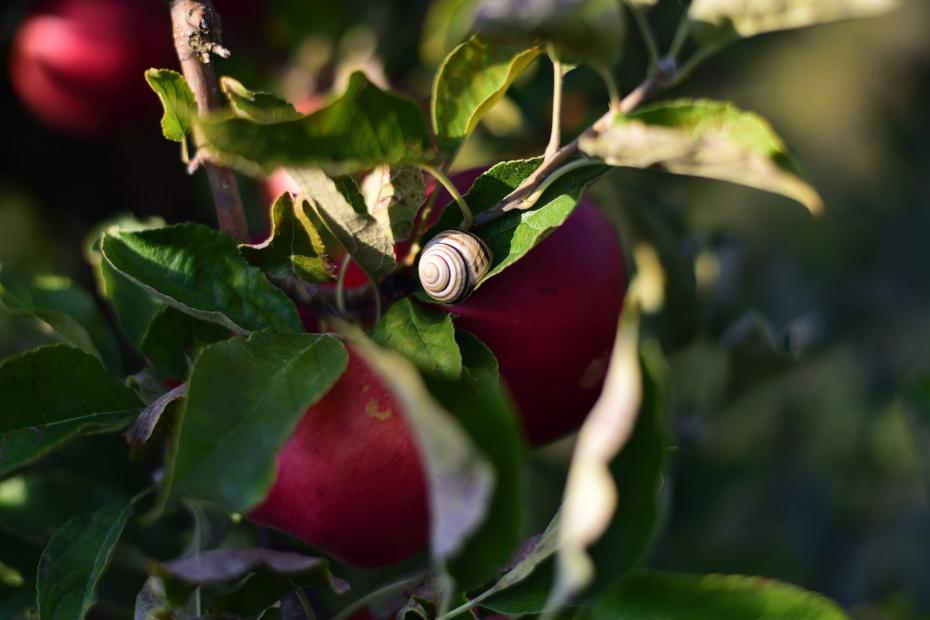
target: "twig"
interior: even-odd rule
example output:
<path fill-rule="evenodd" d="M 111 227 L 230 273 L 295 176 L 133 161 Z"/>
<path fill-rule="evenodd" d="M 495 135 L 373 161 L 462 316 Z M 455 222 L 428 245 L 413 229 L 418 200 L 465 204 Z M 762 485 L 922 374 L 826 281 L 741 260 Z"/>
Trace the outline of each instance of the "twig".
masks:
<path fill-rule="evenodd" d="M 221 107 L 219 92 L 210 54 L 228 58 L 230 52 L 220 44 L 221 33 L 219 16 L 214 9 L 211 0 L 172 0 L 171 11 L 174 42 L 184 77 L 192 89 L 201 115 Z M 205 161 L 205 167 L 214 200 L 219 228 L 240 241 L 248 241 L 248 231 L 241 198 L 234 174 L 231 170 Z"/>
<path fill-rule="evenodd" d="M 548 159 L 555 155 L 559 148 L 561 139 L 561 116 L 564 68 L 561 62 L 556 58 L 554 54 L 550 54 L 553 68 L 553 91 L 552 116 L 550 138 L 549 142 L 545 151 L 545 158 Z"/>

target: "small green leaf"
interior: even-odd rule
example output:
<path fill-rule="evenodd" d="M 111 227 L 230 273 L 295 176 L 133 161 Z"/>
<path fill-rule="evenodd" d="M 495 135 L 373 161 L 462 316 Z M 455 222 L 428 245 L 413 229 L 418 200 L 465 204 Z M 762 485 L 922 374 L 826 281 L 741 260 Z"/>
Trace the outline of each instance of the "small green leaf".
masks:
<path fill-rule="evenodd" d="M 821 197 L 802 177 L 790 153 L 780 138 L 763 118 L 753 113 L 742 111 L 731 104 L 704 100 L 682 100 L 652 106 L 628 115 L 618 115 L 609 129 L 595 137 L 583 136 L 580 142 L 581 150 L 612 165 L 645 168 L 656 166 L 668 172 L 727 181 L 783 195 L 797 201 L 816 214 L 824 207 Z"/>
<path fill-rule="evenodd" d="M 429 4 L 424 21 L 419 48 L 421 58 L 426 64 L 433 66 L 437 64 L 446 56 L 449 51 L 466 37 L 473 24 L 477 0 L 435 0 Z"/>
<path fill-rule="evenodd" d="M 569 172 L 551 184 L 531 209 L 511 211 L 489 223 L 470 230 L 486 242 L 492 254 L 491 270 L 478 285 L 501 272 L 521 258 L 565 221 L 571 215 L 585 187 L 609 168 L 605 166 L 588 166 Z M 477 178 L 464 198 L 475 215 L 493 207 L 511 192 L 539 166 L 542 158 L 503 162 L 493 167 Z M 445 209 L 439 222 L 429 233 L 426 240 L 443 230 L 457 228 L 462 219 L 461 213 L 455 203 L 450 203 Z"/>
<path fill-rule="evenodd" d="M 262 500 L 273 480 L 276 454 L 292 432 L 308 407 L 324 395 L 344 370 L 347 363 L 347 353 L 338 340 L 329 336 L 305 334 L 280 334 L 266 331 L 253 333 L 248 339 L 238 337 L 207 347 L 198 358 L 192 373 L 185 407 L 178 424 L 174 453 L 165 484 L 165 497 L 187 497 L 214 501 L 233 511 L 247 511 Z"/>
<path fill-rule="evenodd" d="M 404 298 L 392 305 L 382 318 L 372 334 L 372 339 L 382 346 L 397 351 L 409 359 L 424 373 L 455 380 L 462 375 L 462 355 L 456 342 L 451 314 L 418 306 L 408 298 Z"/>
<path fill-rule="evenodd" d="M 784 583 L 756 577 L 713 575 L 690 575 L 646 571 L 633 574 L 623 579 L 596 601 L 587 617 L 591 620 L 731 620 L 845 620 L 847 617 L 836 604 L 821 596 Z"/>
<path fill-rule="evenodd" d="M 543 51 L 539 45 L 529 46 L 518 43 L 503 43 L 491 42 L 473 35 L 469 40 L 456 47 L 447 57 L 437 72 L 433 85 L 431 107 L 433 127 L 441 146 L 446 153 L 454 153 L 463 140 L 474 130 L 480 120 L 505 93 L 511 84 L 536 58 Z"/>
<path fill-rule="evenodd" d="M 302 201 L 294 202 L 289 193 L 284 193 L 273 203 L 271 212 L 272 226 L 271 236 L 261 244 L 241 245 L 239 251 L 249 263 L 261 269 L 272 278 L 279 279 L 295 277 L 311 282 L 326 282 L 334 279 L 335 266 L 327 254 L 323 239 L 303 210 L 308 206 Z"/>
<path fill-rule="evenodd" d="M 145 79 L 161 101 L 164 111 L 161 121 L 162 130 L 165 138 L 176 142 L 185 143 L 187 134 L 191 130 L 192 119 L 196 118 L 197 110 L 196 101 L 193 93 L 183 76 L 178 72 L 166 69 L 150 69 L 145 72 Z"/>
<path fill-rule="evenodd" d="M 461 424 L 433 398 L 414 365 L 401 355 L 378 346 L 360 331 L 351 330 L 348 336 L 354 348 L 383 380 L 397 399 L 421 450 L 428 483 L 431 520 L 431 545 L 433 558 L 438 564 L 460 552 L 467 539 L 483 524 L 492 499 L 495 482 L 493 469 L 481 452 L 472 442 Z"/>
<path fill-rule="evenodd" d="M 37 587 L 38 616 L 43 620 L 82 620 L 96 599 L 96 586 L 107 566 L 132 510 L 132 506 L 116 504 L 101 509 L 89 515 L 76 517 L 67 522 L 51 539 L 43 552 L 38 566 Z"/>
<path fill-rule="evenodd" d="M 324 107 L 307 116 L 295 120 L 270 124 L 260 124 L 244 119 L 203 119 L 199 124 L 204 140 L 203 145 L 215 160 L 250 174 L 270 174 L 279 166 L 319 166 L 334 174 L 342 174 L 383 164 L 400 165 L 436 161 L 423 117 L 417 105 L 408 100 L 377 88 L 359 71 L 351 76 L 344 94 Z"/>
<path fill-rule="evenodd" d="M 119 366 L 119 356 L 116 342 L 103 319 L 92 296 L 66 278 L 49 275 L 27 278 L 19 275 L 0 264 L 0 311 L 18 314 L 30 315 L 53 330 L 65 342 L 103 359 L 111 369 Z"/>
<path fill-rule="evenodd" d="M 229 102 L 234 113 L 239 117 L 260 124 L 271 124 L 292 121 L 302 117 L 292 104 L 268 92 L 250 90 L 241 83 L 233 78 L 225 76 L 220 79 L 220 87 Z"/>
<path fill-rule="evenodd" d="M 392 168 L 386 164 L 377 167 L 362 180 L 361 187 L 369 213 L 377 220 L 393 244 L 408 239 L 413 233 L 415 220 L 420 207 L 424 204 L 426 197 L 426 187 L 422 171 L 416 168 L 408 167 Z"/>
<path fill-rule="evenodd" d="M 187 376 L 190 364 L 204 346 L 223 340 L 231 336 L 231 331 L 215 323 L 200 320 L 173 307 L 166 306 L 161 308 L 151 321 L 139 345 L 139 351 L 163 374 L 169 377 L 180 379 Z"/>
<path fill-rule="evenodd" d="M 0 365 L 0 449 L 0 475 L 34 460 L 80 435 L 97 432 L 112 432 L 120 429 L 141 411 L 142 403 L 128 387 L 108 375 L 98 359 L 77 349 L 62 344 L 37 349 L 5 360 Z"/>
<path fill-rule="evenodd" d="M 219 324 L 238 333 L 244 333 L 269 327 L 282 331 L 301 332 L 301 323 L 295 307 L 282 291 L 269 283 L 259 269 L 252 267 L 239 255 L 235 241 L 229 237 L 200 224 L 182 224 L 164 228 L 133 232 L 113 228 L 105 234 L 101 245 L 104 258 L 111 267 L 161 301 L 197 318 Z"/>
<path fill-rule="evenodd" d="M 303 196 L 309 200 L 316 216 L 333 236 L 343 245 L 352 257 L 365 272 L 376 278 L 391 274 L 397 266 L 392 242 L 387 233 L 373 216 L 369 214 L 362 195 L 354 180 L 348 176 L 330 178 L 319 168 L 289 168 L 288 172 L 301 191 Z"/>
<path fill-rule="evenodd" d="M 478 7 L 475 24 L 476 31 L 492 40 L 536 43 L 541 40 L 552 45 L 556 56 L 566 64 L 577 64 L 584 62 L 609 69 L 619 58 L 623 47 L 625 31 L 624 15 L 617 0 L 495 0 L 483 0 Z"/>
<path fill-rule="evenodd" d="M 693 0 L 688 12 L 689 19 L 697 24 L 734 32 L 743 38 L 766 32 L 804 27 L 841 20 L 874 16 L 900 6 L 898 0 Z"/>

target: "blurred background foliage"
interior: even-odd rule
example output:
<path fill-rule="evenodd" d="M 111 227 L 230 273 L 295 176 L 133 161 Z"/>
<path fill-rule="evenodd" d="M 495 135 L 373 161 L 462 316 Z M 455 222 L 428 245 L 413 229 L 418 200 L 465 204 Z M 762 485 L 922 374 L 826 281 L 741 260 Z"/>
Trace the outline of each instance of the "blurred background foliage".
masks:
<path fill-rule="evenodd" d="M 827 202 L 827 211 L 817 219 L 785 199 L 724 184 L 648 172 L 616 171 L 592 189 L 631 247 L 646 240 L 657 249 L 667 276 L 666 308 L 649 322 L 647 333 L 665 350 L 670 371 L 669 415 L 676 446 L 666 485 L 664 525 L 647 564 L 676 571 L 758 574 L 790 581 L 833 597 L 860 619 L 930 618 L 930 517 L 927 470 L 930 411 L 911 389 L 930 366 L 930 174 L 930 2 L 914 0 L 889 17 L 764 36 L 727 48 L 667 97 L 690 96 L 729 99 L 768 118 L 796 152 Z M 175 145 L 161 138 L 154 94 L 148 118 L 110 134 L 77 140 L 48 129 L 31 117 L 11 91 L 5 61 L 0 89 L 5 145 L 0 155 L 0 262 L 20 272 L 65 274 L 93 290 L 92 272 L 82 259 L 82 240 L 97 222 L 120 213 L 212 222 L 212 209 L 203 175 L 187 177 Z M 357 68 L 426 105 L 435 64 L 462 33 L 453 14 L 430 12 L 427 0 L 357 0 L 342 2 L 215 0 L 233 56 L 217 70 L 300 103 L 338 90 L 349 71 Z M 458 169 L 541 152 L 548 134 L 551 72 L 538 62 L 494 109 L 459 155 Z M 118 437 L 83 441 L 54 459 L 63 476 L 84 476 L 97 494 L 119 494 L 139 483 Z M 572 441 L 570 437 L 535 454 L 533 529 L 541 530 L 558 503 Z M 604 111 L 607 97 L 597 74 L 581 67 L 566 78 L 564 131 L 574 135 Z M 7 355 L 46 341 L 47 334 L 21 317 L 0 315 L 0 354 Z M 645 49 L 633 30 L 617 74 L 625 91 L 643 79 Z M 269 199 L 259 182 L 241 180 L 253 231 L 265 228 Z M 8 0 L 0 6 L 0 44 L 6 59 L 13 33 L 30 3 Z M 666 46 L 684 9 L 678 0 L 663 0 L 650 14 Z M 0 484 L 0 514 L 28 493 L 28 473 Z M 51 510 L 37 517 L 46 528 L 61 525 Z M 11 561 L 13 545 L 0 546 L 0 561 Z M 148 535 L 160 544 L 168 534 L 159 528 Z"/>

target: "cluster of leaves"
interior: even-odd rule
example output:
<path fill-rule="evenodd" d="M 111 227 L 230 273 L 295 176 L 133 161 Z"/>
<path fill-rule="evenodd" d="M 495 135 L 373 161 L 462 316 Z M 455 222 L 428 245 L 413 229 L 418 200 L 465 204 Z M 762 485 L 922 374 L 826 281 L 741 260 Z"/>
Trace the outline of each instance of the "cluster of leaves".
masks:
<path fill-rule="evenodd" d="M 493 252 L 489 279 L 513 264 L 568 218 L 586 186 L 614 166 L 649 168 L 734 182 L 785 195 L 817 212 L 822 200 L 803 178 L 782 141 L 763 118 L 720 101 L 680 100 L 641 107 L 616 100 L 599 124 L 562 149 L 571 157 L 540 180 L 533 176 L 551 157 L 502 162 L 492 167 L 426 233 L 424 170 L 446 185 L 445 170 L 468 135 L 523 71 L 545 53 L 563 65 L 590 64 L 608 75 L 622 49 L 626 13 L 642 27 L 654 57 L 642 91 L 649 94 L 677 83 L 702 59 L 738 37 L 875 13 L 891 6 L 887 0 L 693 0 L 669 55 L 660 58 L 643 12 L 657 0 L 442 1 L 435 4 L 434 13 L 467 16 L 469 38 L 449 51 L 438 70 L 431 95 L 431 129 L 416 104 L 353 74 L 344 93 L 313 114 L 301 115 L 288 102 L 225 77 L 221 84 L 228 106 L 218 115 L 200 117 L 185 78 L 169 70 L 150 70 L 146 77 L 164 105 L 164 137 L 197 148 L 197 157 L 260 176 L 284 166 L 302 191 L 283 195 L 272 205 L 273 230 L 265 242 L 245 245 L 205 226 L 121 218 L 105 224 L 88 240 L 86 255 L 127 339 L 146 361 L 146 368 L 126 380 L 115 340 L 89 294 L 61 278 L 28 279 L 0 269 L 0 310 L 31 317 L 62 342 L 9 357 L 0 364 L 0 497 L 21 497 L 0 507 L 24 515 L 33 490 L 50 483 L 41 469 L 22 469 L 81 437 L 122 431 L 142 453 L 168 435 L 169 450 L 150 487 L 74 516 L 47 538 L 34 577 L 37 596 L 28 595 L 21 572 L 0 563 L 0 578 L 17 593 L 0 603 L 13 616 L 34 608 L 40 618 L 82 618 L 96 599 L 97 582 L 121 549 L 136 549 L 124 534 L 135 517 L 164 521 L 181 505 L 194 516 L 196 534 L 183 558 L 142 561 L 150 576 L 136 599 L 136 617 L 190 617 L 205 613 L 273 619 L 310 587 L 327 608 L 339 609 L 348 584 L 332 575 L 325 559 L 228 542 L 249 529 L 239 518 L 263 500 L 274 478 L 274 459 L 307 408 L 324 396 L 346 367 L 348 342 L 382 378 L 401 404 L 424 458 L 432 517 L 429 558 L 403 617 L 467 617 L 478 607 L 513 616 L 559 610 L 581 618 L 715 617 L 842 618 L 834 604 L 786 585 L 740 577 L 693 577 L 636 570 L 655 532 L 667 439 L 662 428 L 662 354 L 640 346 L 636 318 L 645 298 L 634 285 L 628 299 L 603 396 L 580 434 L 562 509 L 545 533 L 520 545 L 525 504 L 525 447 L 491 350 L 455 326 L 452 318 L 404 298 L 391 304 L 370 334 L 339 320 L 328 324 L 340 333 L 306 333 L 293 296 L 335 278 L 334 256 L 350 256 L 371 279 L 373 296 L 385 278 L 409 272 L 394 243 L 457 227 L 470 216 L 492 211 L 528 182 L 534 199 L 473 229 Z M 611 450 L 597 455 L 586 448 L 592 436 L 613 438 Z M 677 63 L 689 32 L 696 43 L 691 61 Z M 621 410 L 622 423 L 601 411 Z"/>

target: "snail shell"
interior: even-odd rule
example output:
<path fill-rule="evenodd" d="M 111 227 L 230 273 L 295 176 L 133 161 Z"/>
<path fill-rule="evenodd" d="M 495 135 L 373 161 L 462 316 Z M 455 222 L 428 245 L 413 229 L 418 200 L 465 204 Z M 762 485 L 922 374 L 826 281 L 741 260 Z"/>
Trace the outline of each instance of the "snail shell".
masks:
<path fill-rule="evenodd" d="M 422 286 L 429 296 L 438 302 L 445 304 L 452 304 L 462 300 L 473 290 L 477 282 L 489 271 L 492 257 L 489 248 L 480 238 L 468 232 L 459 230 L 448 230 L 440 233 L 428 242 L 422 251 L 418 267 L 418 274 Z"/>

